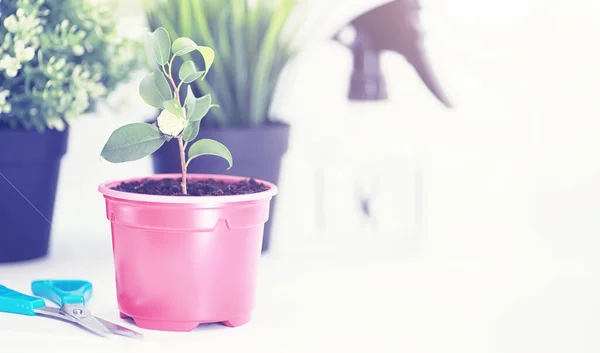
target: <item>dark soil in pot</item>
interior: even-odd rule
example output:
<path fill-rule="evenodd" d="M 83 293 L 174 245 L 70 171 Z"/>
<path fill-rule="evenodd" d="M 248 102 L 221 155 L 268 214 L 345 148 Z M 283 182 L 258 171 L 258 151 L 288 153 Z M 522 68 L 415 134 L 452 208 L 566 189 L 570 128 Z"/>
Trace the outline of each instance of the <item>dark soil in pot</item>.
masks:
<path fill-rule="evenodd" d="M 253 179 L 243 180 L 238 182 L 232 183 L 211 179 L 203 180 L 188 180 L 187 185 L 187 195 L 182 193 L 181 183 L 182 178 L 172 178 L 167 179 L 146 179 L 139 181 L 124 182 L 112 188 L 118 191 L 142 194 L 169 196 L 217 196 L 236 195 L 256 193 L 266 191 L 269 187 Z"/>

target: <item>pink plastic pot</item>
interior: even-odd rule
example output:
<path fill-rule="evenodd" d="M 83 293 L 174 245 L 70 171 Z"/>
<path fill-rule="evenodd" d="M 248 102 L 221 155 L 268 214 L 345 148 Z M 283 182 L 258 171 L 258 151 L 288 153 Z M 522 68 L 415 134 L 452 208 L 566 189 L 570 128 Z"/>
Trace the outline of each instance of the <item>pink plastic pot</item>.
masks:
<path fill-rule="evenodd" d="M 171 331 L 193 331 L 199 324 L 220 322 L 232 327 L 243 325 L 249 321 L 254 307 L 257 269 L 260 258 L 264 224 L 268 220 L 270 201 L 278 192 L 277 187 L 271 183 L 260 181 L 271 188 L 266 191 L 247 195 L 198 197 L 190 196 L 160 196 L 121 192 L 110 189 L 122 180 L 101 184 L 98 189 L 104 196 L 106 203 L 106 215 L 111 224 L 118 307 L 122 318 L 132 318 L 140 328 Z M 246 179 L 242 177 L 217 175 L 190 174 L 187 179 L 213 179 L 233 182 Z M 156 179 L 180 177 L 180 174 L 157 174 L 148 178 Z"/>

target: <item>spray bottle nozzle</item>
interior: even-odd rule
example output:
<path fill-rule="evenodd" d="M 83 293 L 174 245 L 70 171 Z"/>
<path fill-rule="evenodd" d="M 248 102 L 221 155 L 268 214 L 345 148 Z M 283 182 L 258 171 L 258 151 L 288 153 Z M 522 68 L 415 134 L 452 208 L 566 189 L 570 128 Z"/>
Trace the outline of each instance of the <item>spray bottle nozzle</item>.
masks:
<path fill-rule="evenodd" d="M 386 84 L 380 66 L 380 52 L 385 51 L 392 51 L 404 56 L 417 72 L 424 83 L 437 99 L 449 108 L 451 105 L 438 82 L 428 61 L 422 42 L 422 34 L 418 26 L 418 12 L 420 8 L 418 0 L 395 0 L 382 5 L 363 14 L 353 20 L 333 38 L 352 51 L 353 57 L 353 70 L 350 83 L 349 98 L 355 100 L 378 100 L 387 98 Z M 344 38 L 343 31 L 351 27 L 354 34 L 351 38 Z"/>
<path fill-rule="evenodd" d="M 381 71 L 380 60 L 380 53 L 373 47 L 372 40 L 368 33 L 361 29 L 357 32 L 351 47 L 353 54 L 353 64 L 348 95 L 350 100 L 383 100 L 387 99 L 387 89 L 384 75 Z"/>

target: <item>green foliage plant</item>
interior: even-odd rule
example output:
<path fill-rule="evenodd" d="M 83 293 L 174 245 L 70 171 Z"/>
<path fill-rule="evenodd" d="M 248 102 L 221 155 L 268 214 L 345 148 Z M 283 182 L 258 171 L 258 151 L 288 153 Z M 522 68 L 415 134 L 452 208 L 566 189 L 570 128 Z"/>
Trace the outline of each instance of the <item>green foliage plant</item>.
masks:
<path fill-rule="evenodd" d="M 124 37 L 119 33 L 114 1 L 72 0 L 2 0 L 0 6 L 0 125 L 16 128 L 35 129 L 41 132 L 49 129 L 62 131 L 82 114 L 93 111 L 98 102 L 108 96 L 117 85 L 128 80 L 132 71 L 142 64 L 143 42 Z"/>
<path fill-rule="evenodd" d="M 139 95 L 149 105 L 161 111 L 155 123 L 140 122 L 124 125 L 113 132 L 101 151 L 101 156 L 106 160 L 113 163 L 121 163 L 141 159 L 155 152 L 165 143 L 173 139 L 177 139 L 182 175 L 182 193 L 187 196 L 187 167 L 191 160 L 202 155 L 214 155 L 226 159 L 229 164 L 228 169 L 232 167 L 232 156 L 228 148 L 219 142 L 211 139 L 201 139 L 195 142 L 187 149 L 188 143 L 197 137 L 201 121 L 212 108 L 220 106 L 213 103 L 210 93 L 197 98 L 191 90 L 190 83 L 204 79 L 216 57 L 212 48 L 198 45 L 188 37 L 179 37 L 173 41 L 165 28 L 161 27 L 149 33 L 149 40 L 157 66 L 139 82 Z M 205 69 L 198 71 L 193 61 L 187 59 L 180 65 L 175 77 L 173 70 L 175 60 L 192 52 L 197 52 L 203 57 Z M 177 76 L 179 83 L 175 83 Z"/>
<path fill-rule="evenodd" d="M 199 43 L 204 43 L 214 49 L 219 60 L 205 80 L 198 80 L 193 83 L 194 92 L 211 93 L 221 108 L 210 113 L 204 124 L 221 127 L 242 126 L 258 126 L 268 123 L 271 118 L 269 112 L 274 99 L 278 82 L 286 65 L 298 52 L 298 48 L 295 44 L 295 30 L 291 20 L 293 12 L 299 8 L 299 0 L 170 0 L 166 1 L 144 0 L 146 16 L 151 29 L 164 27 L 171 36 L 185 36 Z M 189 56 L 201 68 L 202 60 L 197 56 Z"/>

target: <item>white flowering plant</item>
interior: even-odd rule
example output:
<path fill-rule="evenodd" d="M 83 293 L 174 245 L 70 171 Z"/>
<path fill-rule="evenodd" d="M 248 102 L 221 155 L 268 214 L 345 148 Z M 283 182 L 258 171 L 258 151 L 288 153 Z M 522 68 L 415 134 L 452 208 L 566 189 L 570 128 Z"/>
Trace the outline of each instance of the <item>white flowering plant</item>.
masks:
<path fill-rule="evenodd" d="M 134 69 L 143 64 L 143 42 L 123 37 L 117 30 L 118 19 L 115 15 L 116 2 L 109 0 L 11 0 L 0 2 L 0 37 L 2 41 L 0 48 L 0 125 L 15 128 L 36 129 L 40 131 L 51 129 L 62 131 L 80 115 L 94 110 L 98 101 L 106 97 L 119 84 L 126 81 Z"/>
<path fill-rule="evenodd" d="M 213 102 L 210 93 L 196 98 L 189 84 L 197 80 L 204 80 L 215 58 L 214 50 L 210 47 L 199 45 L 187 37 L 180 37 L 172 41 L 164 26 L 147 34 L 157 66 L 139 82 L 139 95 L 149 105 L 160 110 L 157 120 L 153 123 L 141 122 L 127 124 L 118 128 L 110 135 L 101 152 L 103 158 L 112 163 L 122 163 L 137 160 L 150 155 L 159 149 L 166 142 L 176 138 L 179 148 L 179 158 L 181 163 L 182 179 L 181 185 L 183 194 L 187 195 L 186 170 L 191 160 L 202 155 L 212 155 L 221 157 L 227 160 L 230 169 L 233 163 L 231 152 L 220 142 L 210 139 L 199 139 L 188 148 L 188 143 L 198 136 L 201 121 L 211 108 L 220 107 Z M 193 52 L 200 54 L 204 62 L 204 70 L 198 70 L 192 60 L 183 60 L 182 57 Z M 176 74 L 172 71 L 176 60 L 184 61 L 176 66 L 179 68 Z"/>

